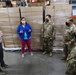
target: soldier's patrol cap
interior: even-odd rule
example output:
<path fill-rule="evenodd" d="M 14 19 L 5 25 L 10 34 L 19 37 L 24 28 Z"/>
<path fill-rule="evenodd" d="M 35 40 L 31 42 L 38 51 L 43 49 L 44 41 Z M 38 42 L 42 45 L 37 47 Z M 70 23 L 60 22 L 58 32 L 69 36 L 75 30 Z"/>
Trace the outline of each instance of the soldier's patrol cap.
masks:
<path fill-rule="evenodd" d="M 50 19 L 51 17 L 51 15 L 49 14 L 45 15 L 48 16 Z"/>

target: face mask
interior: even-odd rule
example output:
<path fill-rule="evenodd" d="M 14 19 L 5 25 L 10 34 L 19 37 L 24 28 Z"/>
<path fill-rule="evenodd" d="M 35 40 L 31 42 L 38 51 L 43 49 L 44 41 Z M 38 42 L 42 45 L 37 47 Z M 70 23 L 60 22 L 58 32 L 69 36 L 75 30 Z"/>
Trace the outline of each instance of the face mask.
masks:
<path fill-rule="evenodd" d="M 74 36 L 76 40 L 76 34 L 74 32 Z"/>
<path fill-rule="evenodd" d="M 65 22 L 66 26 L 68 26 L 69 28 L 69 23 Z"/>
<path fill-rule="evenodd" d="M 46 18 L 46 22 L 49 22 L 48 18 L 47 20 Z"/>
<path fill-rule="evenodd" d="M 26 21 L 21 21 L 23 25 L 24 24 L 25 24 Z"/>

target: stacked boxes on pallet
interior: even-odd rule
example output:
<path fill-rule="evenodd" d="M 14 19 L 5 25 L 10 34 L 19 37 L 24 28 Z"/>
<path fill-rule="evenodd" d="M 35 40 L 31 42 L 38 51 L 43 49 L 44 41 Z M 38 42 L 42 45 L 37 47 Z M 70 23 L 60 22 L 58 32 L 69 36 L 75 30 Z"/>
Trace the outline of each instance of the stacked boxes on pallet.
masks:
<path fill-rule="evenodd" d="M 15 48 L 18 47 L 20 47 L 20 42 L 19 41 L 17 33 L 16 35 L 16 30 L 18 25 L 20 22 L 20 21 L 19 8 L 8 8 L 9 19 L 10 23 L 11 31 L 13 42 Z"/>
<path fill-rule="evenodd" d="M 54 21 L 56 26 L 56 38 L 55 43 L 56 47 L 62 47 L 63 45 L 63 38 L 65 25 L 66 19 L 69 17 L 71 17 L 71 9 L 72 11 L 71 5 L 64 5 L 66 6 L 62 5 L 55 5 L 55 17 Z"/>
<path fill-rule="evenodd" d="M 20 22 L 19 8 L 17 7 L 13 8 L 0 8 L 0 31 L 1 29 L 4 34 L 3 38 L 3 42 L 5 47 L 11 47 L 9 48 L 15 47 L 13 48 L 20 47 L 19 39 L 17 34 L 16 33 L 16 29 L 18 25 Z M 62 40 L 63 42 L 63 37 L 62 37 L 64 33 L 64 29 L 65 25 L 64 26 L 66 19 L 66 18 L 71 16 L 71 5 L 66 4 L 68 5 L 63 6 L 65 5 L 58 5 L 46 6 L 46 14 L 51 14 L 52 16 L 52 20 L 54 23 L 56 27 L 56 38 L 54 44 L 55 47 L 62 47 L 63 45 Z M 37 49 L 41 49 L 42 45 L 41 47 L 40 34 L 41 28 L 43 24 L 43 19 L 42 15 L 43 17 L 43 12 L 42 7 L 20 7 L 21 11 L 22 18 L 23 17 L 25 17 L 27 21 L 32 27 L 33 31 L 32 32 L 32 45 L 31 45 L 34 50 L 34 48 Z"/>
<path fill-rule="evenodd" d="M 12 32 L 11 29 L 11 27 L 8 13 L 8 9 L 6 8 L 0 8 L 0 29 L 3 33 L 4 34 L 3 38 L 3 42 L 5 47 L 14 47 L 13 40 L 11 32 Z"/>

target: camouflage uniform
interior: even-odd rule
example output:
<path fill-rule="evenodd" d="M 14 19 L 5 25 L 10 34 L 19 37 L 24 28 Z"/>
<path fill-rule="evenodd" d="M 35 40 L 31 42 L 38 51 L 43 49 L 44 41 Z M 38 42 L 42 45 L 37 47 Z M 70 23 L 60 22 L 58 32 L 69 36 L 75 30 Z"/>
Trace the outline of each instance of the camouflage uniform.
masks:
<path fill-rule="evenodd" d="M 67 69 L 66 73 L 69 75 L 76 75 L 76 35 L 75 37 L 74 32 L 72 36 L 74 37 L 70 40 L 72 46 L 71 49 L 71 50 L 67 58 Z M 75 25 L 73 30 L 75 30 L 76 29 Z"/>
<path fill-rule="evenodd" d="M 73 40 L 73 36 L 75 25 L 74 24 L 69 27 L 66 27 L 64 35 L 63 39 L 64 37 L 64 46 L 63 50 L 64 49 L 65 56 L 67 59 L 67 57 L 71 50 L 73 46 L 73 44 L 67 44 L 69 45 L 65 44 L 68 43 L 72 38 Z"/>
<path fill-rule="evenodd" d="M 44 30 L 42 27 L 42 31 L 41 34 L 43 42 L 43 46 L 45 50 L 45 51 L 50 52 L 52 52 L 53 48 L 52 49 L 53 45 L 53 41 L 55 36 L 54 29 L 55 27 L 53 23 L 51 22 L 47 23 L 45 23 L 44 26 Z"/>
<path fill-rule="evenodd" d="M 69 75 L 76 75 L 76 38 L 75 38 L 71 40 L 73 45 L 74 45 L 70 53 L 67 58 L 67 69 L 66 73 Z"/>

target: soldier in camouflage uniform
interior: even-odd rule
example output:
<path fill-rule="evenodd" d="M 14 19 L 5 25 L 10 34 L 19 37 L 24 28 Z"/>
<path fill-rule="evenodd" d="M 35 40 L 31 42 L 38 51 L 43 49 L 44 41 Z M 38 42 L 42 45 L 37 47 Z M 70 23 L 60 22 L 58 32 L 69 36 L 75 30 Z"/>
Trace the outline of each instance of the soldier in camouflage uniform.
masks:
<path fill-rule="evenodd" d="M 73 46 L 73 47 L 70 53 L 67 58 L 67 69 L 66 74 L 69 75 L 76 75 L 76 28 L 75 31 L 74 38 L 69 42 L 74 45 Z"/>
<path fill-rule="evenodd" d="M 44 51 L 43 54 L 46 54 L 48 52 L 50 56 L 52 56 L 53 46 L 53 42 L 55 34 L 54 33 L 54 26 L 52 22 L 51 21 L 51 15 L 47 14 L 46 17 L 46 21 L 44 25 L 44 28 L 42 28 L 41 37 L 43 41 L 43 47 Z"/>
<path fill-rule="evenodd" d="M 67 69 L 66 74 L 69 75 L 76 75 L 76 47 L 74 47 L 68 56 L 67 61 Z"/>
<path fill-rule="evenodd" d="M 70 52 L 73 46 L 73 44 L 69 44 L 69 42 L 72 38 L 73 40 L 73 36 L 75 25 L 73 23 L 73 19 L 69 18 L 66 20 L 66 27 L 64 35 L 64 50 L 65 56 L 60 59 L 62 60 L 66 60 L 68 55 Z"/>

